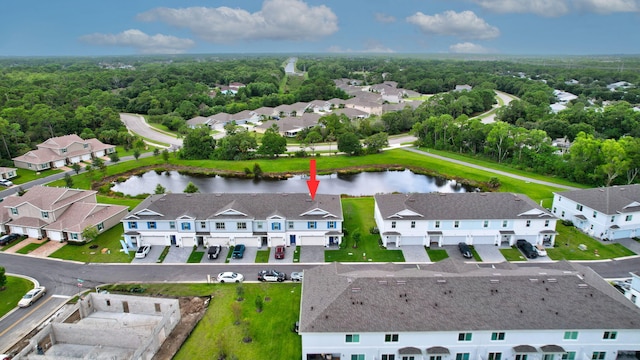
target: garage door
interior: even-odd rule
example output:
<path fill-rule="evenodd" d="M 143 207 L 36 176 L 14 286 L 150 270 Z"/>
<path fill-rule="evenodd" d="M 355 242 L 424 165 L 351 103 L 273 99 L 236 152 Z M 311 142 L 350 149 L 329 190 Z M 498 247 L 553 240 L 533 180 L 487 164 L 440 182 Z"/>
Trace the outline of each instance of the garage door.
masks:
<path fill-rule="evenodd" d="M 207 246 L 217 245 L 224 246 L 229 246 L 229 238 L 227 237 L 208 237 L 204 239 L 206 247 Z"/>
<path fill-rule="evenodd" d="M 473 236 L 472 243 L 474 245 L 494 245 L 495 243 L 495 236 Z"/>
<path fill-rule="evenodd" d="M 237 245 L 242 244 L 246 246 L 247 247 L 258 247 L 260 244 L 258 239 L 254 237 L 247 237 L 245 238 L 235 238 L 235 244 Z"/>
<path fill-rule="evenodd" d="M 47 234 L 47 236 L 50 240 L 55 241 L 61 241 L 62 239 L 62 233 L 58 231 L 48 231 Z"/>
<path fill-rule="evenodd" d="M 420 236 L 403 236 L 405 237 L 401 237 L 398 246 L 413 245 L 423 245 L 424 239 L 424 237 Z"/>
<path fill-rule="evenodd" d="M 285 240 L 283 237 L 272 237 L 270 238 L 271 242 L 270 246 L 286 245 Z"/>
<path fill-rule="evenodd" d="M 28 227 L 27 232 L 28 237 L 37 239 L 38 238 L 41 236 L 40 230 L 39 229 L 29 228 Z"/>
<path fill-rule="evenodd" d="M 306 246 L 323 246 L 325 245 L 325 241 L 324 236 L 300 236 L 297 245 Z"/>
<path fill-rule="evenodd" d="M 185 247 L 193 247 L 195 244 L 195 238 L 193 237 L 183 237 L 181 238 L 182 242 L 182 246 Z"/>
<path fill-rule="evenodd" d="M 620 231 L 615 231 L 615 233 L 613 235 L 613 239 L 616 239 L 627 238 L 631 236 L 631 230 L 618 230 Z"/>
<path fill-rule="evenodd" d="M 63 160 L 59 161 L 54 162 L 54 166 L 55 168 L 59 168 L 65 166 L 65 161 Z"/>
<path fill-rule="evenodd" d="M 10 232 L 18 234 L 23 235 L 25 234 L 24 229 L 23 227 L 15 226 L 10 226 Z"/>
<path fill-rule="evenodd" d="M 149 245 L 153 245 L 166 246 L 170 245 L 168 240 L 163 236 L 142 236 L 141 240 L 139 245 L 145 245 L 145 244 Z"/>
<path fill-rule="evenodd" d="M 456 245 L 461 242 L 465 242 L 466 240 L 466 236 L 445 236 L 443 239 L 443 245 Z"/>

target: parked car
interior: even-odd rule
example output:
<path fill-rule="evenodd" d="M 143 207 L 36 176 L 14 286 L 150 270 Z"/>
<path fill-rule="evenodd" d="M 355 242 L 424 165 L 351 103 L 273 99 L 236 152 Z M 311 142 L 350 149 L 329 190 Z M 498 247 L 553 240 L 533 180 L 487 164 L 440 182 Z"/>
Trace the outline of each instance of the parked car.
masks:
<path fill-rule="evenodd" d="M 229 282 L 233 282 L 238 283 L 243 282 L 244 278 L 242 274 L 237 273 L 233 272 L 221 272 L 223 273 L 219 273 L 217 277 L 217 281 L 221 283 Z"/>
<path fill-rule="evenodd" d="M 36 301 L 42 297 L 46 294 L 46 289 L 44 286 L 40 286 L 31 290 L 24 295 L 22 299 L 18 302 L 18 306 L 21 307 L 26 307 L 30 306 Z"/>
<path fill-rule="evenodd" d="M 542 257 L 547 256 L 547 254 L 546 250 L 544 246 L 540 244 L 536 244 L 538 245 L 535 245 L 535 249 L 538 256 Z"/>
<path fill-rule="evenodd" d="M 232 254 L 232 258 L 236 259 L 240 259 L 243 258 L 244 253 L 245 249 L 245 245 L 241 244 L 239 244 L 235 246 Z"/>
<path fill-rule="evenodd" d="M 517 248 L 528 258 L 532 259 L 538 257 L 538 254 L 532 244 L 527 241 L 523 239 L 517 239 L 516 244 Z"/>
<path fill-rule="evenodd" d="M 268 282 L 282 282 L 287 279 L 286 278 L 286 274 L 284 272 L 280 272 L 275 270 L 263 270 L 258 273 L 258 280 Z"/>
<path fill-rule="evenodd" d="M 0 185 L 7 187 L 9 187 L 14 185 L 12 181 L 5 179 L 0 179 Z"/>
<path fill-rule="evenodd" d="M 218 258 L 221 251 L 221 246 L 219 245 L 212 245 L 214 246 L 209 246 L 208 251 L 208 259 L 212 260 Z"/>
<path fill-rule="evenodd" d="M 7 354 L 0 354 L 0 360 L 11 360 L 11 356 Z"/>
<path fill-rule="evenodd" d="M 20 236 L 19 234 L 11 233 L 13 234 L 2 235 L 4 236 L 0 237 L 0 246 L 4 246 L 18 239 Z"/>
<path fill-rule="evenodd" d="M 302 281 L 303 279 L 303 272 L 292 272 L 290 275 L 291 280 L 294 281 Z"/>
<path fill-rule="evenodd" d="M 471 248 L 466 243 L 462 242 L 461 241 L 458 245 L 459 250 L 464 258 L 472 258 L 473 256 L 471 250 Z"/>
<path fill-rule="evenodd" d="M 285 246 L 283 245 L 277 245 L 275 249 L 275 253 L 274 255 L 275 259 L 284 259 L 285 255 Z"/>
<path fill-rule="evenodd" d="M 149 254 L 151 247 L 151 245 L 141 245 L 136 252 L 135 257 L 136 258 L 144 258 Z"/>

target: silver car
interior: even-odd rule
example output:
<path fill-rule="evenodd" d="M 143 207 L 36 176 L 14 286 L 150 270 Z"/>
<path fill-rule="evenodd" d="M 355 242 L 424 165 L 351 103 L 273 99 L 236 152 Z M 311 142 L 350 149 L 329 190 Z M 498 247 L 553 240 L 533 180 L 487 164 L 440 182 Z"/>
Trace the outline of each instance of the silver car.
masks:
<path fill-rule="evenodd" d="M 18 304 L 19 307 L 26 307 L 30 306 L 36 301 L 42 297 L 46 294 L 46 289 L 44 286 L 40 286 L 31 290 L 25 294 Z"/>

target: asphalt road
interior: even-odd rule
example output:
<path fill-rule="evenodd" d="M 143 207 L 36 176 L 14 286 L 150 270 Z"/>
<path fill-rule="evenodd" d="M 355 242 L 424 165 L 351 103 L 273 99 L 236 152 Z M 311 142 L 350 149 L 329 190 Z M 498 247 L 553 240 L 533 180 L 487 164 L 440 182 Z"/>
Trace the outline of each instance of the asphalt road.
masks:
<path fill-rule="evenodd" d="M 120 118 L 129 131 L 139 135 L 158 147 L 165 147 L 158 144 L 154 144 L 153 141 L 171 145 L 174 147 L 181 147 L 183 140 L 175 137 L 167 135 L 156 130 L 149 126 L 143 117 L 139 115 L 125 113 L 121 113 Z"/>

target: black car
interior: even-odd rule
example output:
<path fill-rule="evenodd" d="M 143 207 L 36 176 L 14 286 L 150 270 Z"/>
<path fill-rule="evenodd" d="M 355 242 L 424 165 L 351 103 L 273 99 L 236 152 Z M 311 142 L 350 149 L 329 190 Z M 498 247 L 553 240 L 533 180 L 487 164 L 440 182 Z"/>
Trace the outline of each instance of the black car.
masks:
<path fill-rule="evenodd" d="M 208 259 L 214 260 L 212 259 L 217 259 L 221 251 L 221 246 L 219 245 L 213 245 L 208 248 Z"/>
<path fill-rule="evenodd" d="M 523 239 L 517 239 L 516 244 L 517 248 L 528 258 L 532 259 L 538 257 L 538 254 L 532 244 L 527 241 Z"/>
<path fill-rule="evenodd" d="M 458 247 L 463 257 L 468 259 L 473 257 L 471 250 L 471 248 L 466 243 L 462 242 L 461 241 L 458 245 Z"/>
<path fill-rule="evenodd" d="M 0 246 L 4 246 L 14 241 L 20 237 L 20 235 L 19 234 L 11 233 L 13 234 L 2 235 L 4 236 L 0 237 Z"/>

